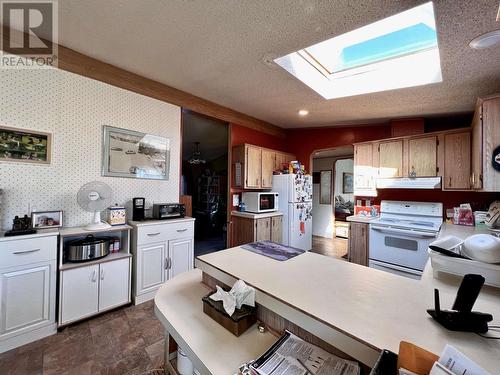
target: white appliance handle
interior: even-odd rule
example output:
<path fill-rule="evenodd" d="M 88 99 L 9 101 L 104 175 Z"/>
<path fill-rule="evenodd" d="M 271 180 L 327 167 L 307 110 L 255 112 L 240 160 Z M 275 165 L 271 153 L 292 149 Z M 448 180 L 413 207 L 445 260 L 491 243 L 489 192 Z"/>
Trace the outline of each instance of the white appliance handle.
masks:
<path fill-rule="evenodd" d="M 436 237 L 436 233 L 422 232 L 411 230 L 384 227 L 376 226 L 372 224 L 371 226 L 370 224 L 370 229 L 376 230 L 382 232 L 382 233 L 395 234 L 401 234 L 406 235 L 412 237 L 429 237 L 431 238 Z"/>

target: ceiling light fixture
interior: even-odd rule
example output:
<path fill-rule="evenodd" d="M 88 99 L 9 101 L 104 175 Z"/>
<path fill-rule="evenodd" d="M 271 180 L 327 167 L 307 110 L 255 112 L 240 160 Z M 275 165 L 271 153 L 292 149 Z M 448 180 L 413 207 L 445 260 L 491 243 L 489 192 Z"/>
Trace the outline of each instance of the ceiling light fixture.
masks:
<path fill-rule="evenodd" d="M 200 142 L 195 142 L 195 151 L 191 157 L 188 161 L 189 164 L 196 165 L 205 164 L 206 162 L 207 161 L 201 158 L 201 153 L 199 150 L 199 148 Z"/>
<path fill-rule="evenodd" d="M 309 111 L 305 109 L 301 109 L 303 110 L 299 110 L 298 113 L 301 116 L 307 116 L 309 113 Z"/>
<path fill-rule="evenodd" d="M 469 46 L 474 49 L 479 49 L 477 50 L 491 48 L 495 46 L 500 43 L 500 30 L 495 30 L 481 35 L 475 38 L 471 41 L 470 40 Z"/>

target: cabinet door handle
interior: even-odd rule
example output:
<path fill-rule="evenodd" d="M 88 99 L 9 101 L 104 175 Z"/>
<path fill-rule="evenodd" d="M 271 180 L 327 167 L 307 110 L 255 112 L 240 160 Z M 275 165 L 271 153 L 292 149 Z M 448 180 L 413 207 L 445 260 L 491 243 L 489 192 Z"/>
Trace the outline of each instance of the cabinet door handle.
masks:
<path fill-rule="evenodd" d="M 453 186 L 452 185 L 452 178 L 450 175 L 449 180 L 449 187 Z"/>
<path fill-rule="evenodd" d="M 149 233 L 146 235 L 151 236 L 156 236 L 160 234 L 160 232 L 155 232 L 157 233 Z"/>
<path fill-rule="evenodd" d="M 95 268 L 92 274 L 91 280 L 92 282 L 96 282 L 97 276 L 97 271 Z"/>
<path fill-rule="evenodd" d="M 177 229 L 177 232 L 181 233 L 182 232 L 186 232 L 187 230 L 187 228 L 183 228 L 185 229 Z"/>
<path fill-rule="evenodd" d="M 168 256 L 165 260 L 165 268 L 166 270 L 171 269 L 171 258 L 169 257 Z"/>
<path fill-rule="evenodd" d="M 104 280 L 104 269 L 101 269 L 100 272 L 100 279 L 103 280 Z"/>
<path fill-rule="evenodd" d="M 471 178 L 471 183 L 472 187 L 475 187 L 475 173 L 472 173 Z"/>
<path fill-rule="evenodd" d="M 33 253 L 34 252 L 40 251 L 39 247 L 38 249 L 27 250 L 23 251 L 16 251 L 12 253 L 18 255 Z"/>
<path fill-rule="evenodd" d="M 259 184 L 258 177 L 256 180 L 256 186 L 260 185 Z"/>

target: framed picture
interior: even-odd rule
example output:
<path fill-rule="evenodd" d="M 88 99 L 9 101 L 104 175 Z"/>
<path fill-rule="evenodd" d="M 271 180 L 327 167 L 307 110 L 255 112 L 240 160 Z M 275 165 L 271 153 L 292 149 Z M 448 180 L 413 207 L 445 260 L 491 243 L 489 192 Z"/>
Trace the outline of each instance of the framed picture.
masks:
<path fill-rule="evenodd" d="M 320 204 L 326 204 L 331 205 L 332 203 L 332 170 L 324 170 L 320 172 Z"/>
<path fill-rule="evenodd" d="M 145 179 L 169 180 L 170 142 L 168 138 L 143 133 L 109 126 L 103 126 L 103 148 L 102 175 L 112 177 L 123 177 Z"/>
<path fill-rule="evenodd" d="M 343 175 L 343 193 L 347 194 L 348 193 L 353 193 L 353 175 L 352 173 L 344 172 Z"/>
<path fill-rule="evenodd" d="M 63 211 L 47 211 L 45 212 L 32 212 L 32 224 L 33 228 L 38 229 L 55 228 L 62 227 L 63 219 Z"/>
<path fill-rule="evenodd" d="M 23 162 L 29 163 L 50 164 L 51 160 L 51 154 L 52 134 L 25 129 L 13 128 L 0 125 L 0 161 Z"/>

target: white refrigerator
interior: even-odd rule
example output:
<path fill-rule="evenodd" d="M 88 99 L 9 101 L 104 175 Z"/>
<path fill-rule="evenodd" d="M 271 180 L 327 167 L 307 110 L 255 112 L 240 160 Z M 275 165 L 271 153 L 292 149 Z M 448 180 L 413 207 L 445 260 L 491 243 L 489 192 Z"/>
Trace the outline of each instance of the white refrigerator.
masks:
<path fill-rule="evenodd" d="M 279 208 L 283 213 L 283 239 L 282 243 L 287 246 L 293 247 L 309 251 L 312 247 L 312 177 L 309 175 L 286 174 L 282 175 L 273 175 L 272 191 L 279 193 Z"/>

